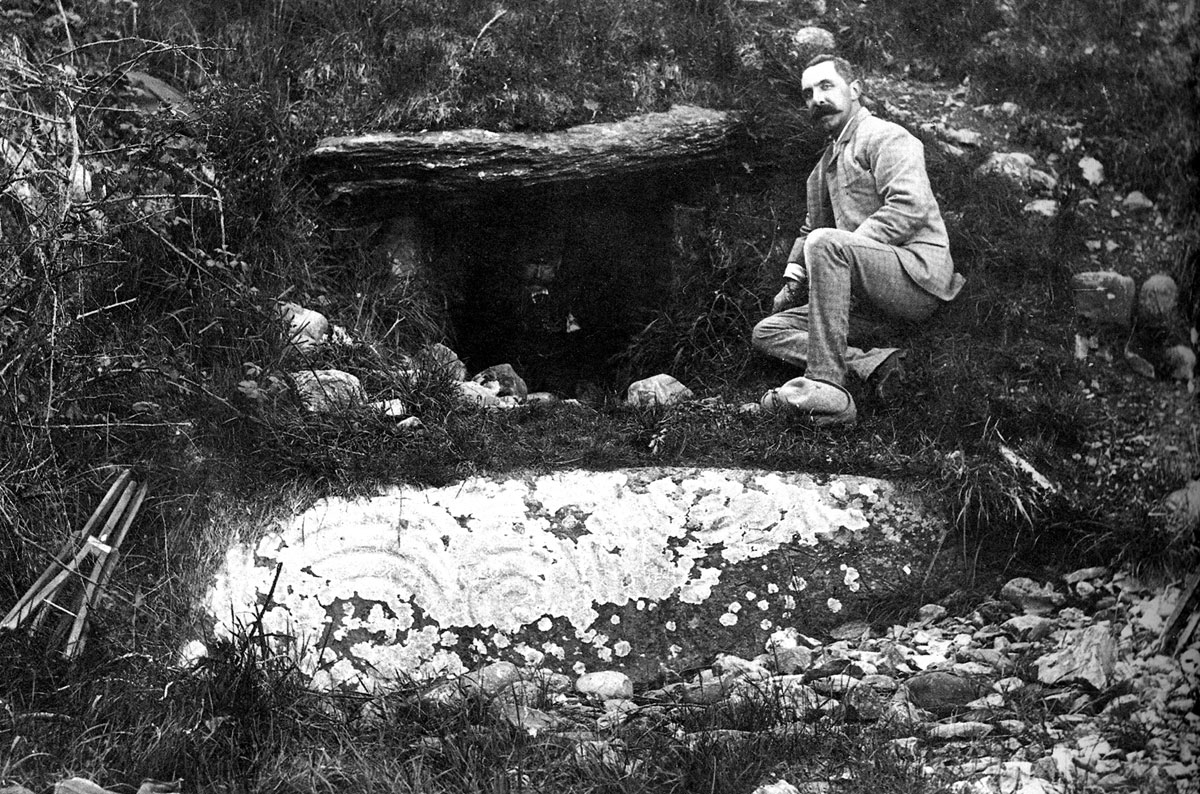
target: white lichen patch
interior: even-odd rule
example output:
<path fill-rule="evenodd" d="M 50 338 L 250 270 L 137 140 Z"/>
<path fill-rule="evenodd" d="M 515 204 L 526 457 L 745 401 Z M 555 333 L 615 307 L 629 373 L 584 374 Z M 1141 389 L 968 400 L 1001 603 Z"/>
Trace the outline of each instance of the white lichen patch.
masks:
<path fill-rule="evenodd" d="M 251 624 L 260 612 L 266 636 L 292 637 L 302 665 L 317 675 L 317 684 L 369 687 L 398 680 L 462 673 L 459 631 L 479 629 L 495 649 L 509 647 L 522 630 L 546 632 L 565 621 L 603 660 L 635 651 L 624 639 L 609 649 L 609 637 L 595 633 L 599 606 L 637 603 L 639 610 L 668 599 L 696 605 L 710 598 L 726 566 L 766 555 L 785 544 L 809 545 L 869 528 L 862 504 L 887 502 L 888 485 L 859 478 L 837 479 L 825 486 L 806 476 L 736 470 L 628 470 L 611 472 L 572 471 L 505 480 L 475 478 L 443 488 L 396 488 L 372 500 L 325 499 L 254 544 L 232 547 L 206 601 L 209 612 L 226 633 Z M 539 652 L 523 644 L 517 647 L 528 660 L 546 654 L 562 659 L 562 647 L 547 641 Z M 478 638 L 469 644 L 477 653 L 489 650 Z M 737 603 L 721 622 L 736 620 Z M 605 624 L 620 625 L 615 614 Z"/>

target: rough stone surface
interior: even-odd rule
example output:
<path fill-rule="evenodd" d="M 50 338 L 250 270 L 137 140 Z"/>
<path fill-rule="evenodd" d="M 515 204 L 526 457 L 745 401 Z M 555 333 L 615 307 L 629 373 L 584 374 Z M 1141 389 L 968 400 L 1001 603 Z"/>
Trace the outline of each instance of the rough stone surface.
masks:
<path fill-rule="evenodd" d="M 1028 190 L 1043 192 L 1052 192 L 1057 185 L 1057 179 L 1052 175 L 1037 168 L 1037 161 L 1032 156 L 1022 152 L 997 152 L 990 155 L 977 170 L 980 175 L 992 174 L 999 175 Z"/>
<path fill-rule="evenodd" d="M 510 364 L 505 363 L 489 367 L 476 375 L 471 379 L 476 383 L 483 385 L 490 390 L 494 389 L 497 396 L 502 397 L 508 396 L 523 400 L 527 397 L 529 393 L 525 382 Z"/>
<path fill-rule="evenodd" d="M 819 485 L 807 476 L 748 470 L 631 469 L 605 472 L 571 471 L 509 479 L 476 478 L 438 488 L 401 487 L 369 500 L 327 499 L 255 542 L 232 548 L 207 602 L 217 621 L 252 620 L 281 563 L 274 600 L 263 615 L 265 631 L 279 637 L 294 636 L 316 684 L 369 687 L 396 679 L 458 675 L 482 661 L 505 661 L 579 674 L 594 669 L 619 669 L 635 678 L 656 674 L 663 663 L 721 651 L 752 650 L 798 609 L 833 626 L 839 612 L 879 585 L 879 576 L 906 578 L 904 556 L 926 547 L 938 524 L 879 480 L 839 477 Z M 802 575 L 787 564 L 787 548 L 804 548 L 809 558 L 834 560 Z M 752 590 L 737 581 L 758 581 Z M 778 642 L 798 642 L 785 633 Z"/>
<path fill-rule="evenodd" d="M 580 676 L 575 685 L 576 690 L 581 693 L 593 696 L 601 700 L 611 700 L 619 698 L 628 698 L 632 696 L 634 691 L 632 680 L 623 673 L 615 671 L 598 671 Z"/>
<path fill-rule="evenodd" d="M 944 715 L 964 710 L 967 704 L 978 698 L 985 689 L 981 683 L 962 676 L 940 671 L 934 671 L 915 676 L 907 681 L 899 690 L 913 705 L 938 715 Z"/>
<path fill-rule="evenodd" d="M 1170 347 L 1164 354 L 1164 363 L 1171 379 L 1189 384 L 1189 389 L 1194 390 L 1194 383 L 1196 363 L 1196 354 L 1190 347 L 1181 344 Z"/>
<path fill-rule="evenodd" d="M 1107 622 L 1069 631 L 1063 639 L 1059 650 L 1039 659 L 1037 664 L 1039 681 L 1046 684 L 1054 684 L 1064 681 L 1083 681 L 1098 690 L 1104 690 L 1109 684 L 1116 661 L 1116 648 L 1114 639 Z"/>
<path fill-rule="evenodd" d="M 1174 316 L 1178 298 L 1178 288 L 1173 278 L 1167 274 L 1159 273 L 1148 278 L 1142 285 L 1138 293 L 1138 317 L 1139 321 L 1153 327 L 1164 327 L 1170 324 Z"/>
<path fill-rule="evenodd" d="M 307 370 L 291 373 L 301 403 L 310 411 L 317 413 L 328 413 L 341 411 L 361 405 L 366 399 L 359 379 L 354 375 L 339 370 L 327 369 L 325 370 Z"/>
<path fill-rule="evenodd" d="M 1018 577 L 1008 581 L 1002 588 L 1001 593 L 1002 597 L 1027 614 L 1038 615 L 1050 613 L 1065 602 L 1065 596 L 1055 590 L 1052 584 L 1040 584 L 1026 577 Z"/>
<path fill-rule="evenodd" d="M 379 133 L 323 139 L 307 156 L 304 166 L 334 201 L 353 200 L 365 205 L 383 204 L 394 215 L 398 205 L 450 198 L 463 192 L 478 196 L 490 190 L 545 189 L 580 186 L 592 180 L 679 168 L 724 159 L 737 121 L 726 112 L 678 105 L 669 111 L 646 114 L 615 122 L 582 125 L 557 132 L 535 133 L 499 133 L 475 129 L 420 133 Z"/>
<path fill-rule="evenodd" d="M 316 349 L 324 342 L 330 330 L 330 325 L 326 317 L 320 313 L 291 302 L 277 303 L 278 314 L 285 324 L 288 344 L 296 350 L 307 353 Z"/>
<path fill-rule="evenodd" d="M 668 405 L 692 398 L 694 393 L 672 376 L 664 374 L 660 374 L 631 383 L 627 390 L 626 401 L 629 405 L 637 406 Z"/>
<path fill-rule="evenodd" d="M 792 44 L 799 59 L 805 61 L 812 56 L 828 52 L 833 52 L 836 48 L 836 41 L 833 33 L 823 28 L 815 26 L 806 26 L 795 31 L 791 37 Z"/>
<path fill-rule="evenodd" d="M 447 346 L 441 343 L 436 343 L 423 349 L 415 358 L 415 363 L 437 375 L 456 381 L 464 381 L 467 375 L 466 367 L 455 352 Z"/>

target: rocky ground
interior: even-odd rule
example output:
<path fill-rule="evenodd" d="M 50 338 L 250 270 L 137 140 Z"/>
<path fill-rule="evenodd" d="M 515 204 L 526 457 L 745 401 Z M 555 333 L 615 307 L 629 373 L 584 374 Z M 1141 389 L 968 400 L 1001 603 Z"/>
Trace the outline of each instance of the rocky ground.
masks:
<path fill-rule="evenodd" d="M 1057 792 L 1198 792 L 1200 641 L 1185 611 L 1180 587 L 1152 588 L 1101 567 L 1071 572 L 1055 583 L 1013 578 L 998 595 L 962 617 L 950 617 L 941 605 L 925 605 L 916 621 L 876 634 L 863 622 L 848 623 L 817 639 L 792 629 L 779 630 L 754 660 L 720 655 L 709 669 L 657 689 L 637 692 L 624 673 L 590 672 L 573 681 L 559 674 L 531 675 L 508 663 L 496 663 L 423 695 L 429 702 L 444 703 L 479 697 L 495 712 L 546 741 L 567 741 L 613 765 L 636 763 L 630 738 L 647 730 L 665 731 L 691 742 L 737 747 L 803 730 L 803 723 L 872 724 L 887 750 L 919 766 L 921 774 L 959 794 L 1051 794 Z M 679 714 L 708 710 L 735 726 L 738 707 L 759 703 L 786 716 L 758 732 L 731 727 L 688 732 Z M 757 790 L 762 793 L 837 791 L 836 774 L 805 780 L 790 774 Z M 429 739 L 429 750 L 436 751 L 444 740 Z"/>

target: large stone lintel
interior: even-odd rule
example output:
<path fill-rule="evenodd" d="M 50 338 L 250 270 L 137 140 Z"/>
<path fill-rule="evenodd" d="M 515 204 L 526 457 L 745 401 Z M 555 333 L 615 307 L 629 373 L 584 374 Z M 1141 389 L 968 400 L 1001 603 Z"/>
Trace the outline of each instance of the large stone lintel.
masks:
<path fill-rule="evenodd" d="M 581 125 L 557 132 L 531 133 L 499 133 L 476 129 L 418 133 L 379 133 L 322 139 L 302 164 L 332 203 L 382 202 L 403 205 L 426 199 L 449 199 L 504 190 L 537 188 L 570 191 L 592 181 L 694 167 L 723 159 L 737 124 L 730 113 L 690 106 L 677 106 L 668 111 L 641 115 L 617 122 Z"/>

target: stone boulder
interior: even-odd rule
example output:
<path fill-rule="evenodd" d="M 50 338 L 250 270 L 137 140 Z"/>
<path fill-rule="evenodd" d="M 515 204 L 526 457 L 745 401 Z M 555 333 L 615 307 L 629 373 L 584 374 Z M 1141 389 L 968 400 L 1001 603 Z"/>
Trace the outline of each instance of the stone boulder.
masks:
<path fill-rule="evenodd" d="M 1167 274 L 1159 273 L 1148 278 L 1142 285 L 1138 293 L 1138 318 L 1140 322 L 1152 327 L 1164 328 L 1170 325 L 1175 313 L 1178 297 L 1178 288 L 1173 278 Z"/>
<path fill-rule="evenodd" d="M 1024 189 L 1039 192 L 1052 192 L 1057 185 L 1056 177 L 1036 167 L 1038 162 L 1031 155 L 1021 152 L 996 152 L 991 155 L 977 168 L 977 173 L 981 175 L 993 174 L 1001 176 Z"/>
<path fill-rule="evenodd" d="M 287 342 L 291 348 L 303 353 L 311 352 L 321 346 L 325 341 L 330 331 L 330 325 L 326 317 L 320 313 L 291 302 L 281 302 L 276 305 L 277 313 L 286 326 Z"/>
<path fill-rule="evenodd" d="M 836 41 L 834 35 L 829 31 L 823 28 L 814 26 L 806 26 L 795 31 L 791 36 L 791 43 L 794 53 L 802 63 L 815 55 L 833 52 L 836 48 Z"/>
<path fill-rule="evenodd" d="M 452 349 L 441 343 L 436 343 L 426 347 L 414 357 L 414 363 L 419 367 L 438 376 L 454 381 L 465 381 L 467 374 L 466 366 Z"/>
<path fill-rule="evenodd" d="M 325 370 L 307 370 L 295 372 L 291 375 L 301 402 L 311 413 L 331 413 L 359 406 L 366 400 L 360 380 L 356 376 L 339 370 L 327 369 Z"/>
<path fill-rule="evenodd" d="M 504 363 L 487 368 L 473 377 L 472 381 L 494 391 L 498 397 L 514 397 L 523 401 L 529 394 L 528 389 L 523 379 L 518 375 L 510 364 Z"/>
<path fill-rule="evenodd" d="M 626 399 L 627 404 L 635 406 L 668 405 L 693 398 L 693 392 L 673 377 L 665 374 L 659 374 L 654 376 L 634 382 L 628 387 Z"/>
<path fill-rule="evenodd" d="M 1017 577 L 1007 582 L 1001 589 L 1001 597 L 1021 610 L 1024 614 L 1037 615 L 1046 615 L 1061 607 L 1065 602 L 1065 596 L 1055 590 L 1052 584 L 1039 584 L 1033 580 L 1025 577 Z"/>
<path fill-rule="evenodd" d="M 1108 623 L 1102 623 L 1069 631 L 1063 639 L 1058 650 L 1037 660 L 1038 680 L 1044 684 L 1056 684 L 1062 682 L 1084 682 L 1099 690 L 1105 689 L 1109 684 L 1115 668 L 1117 656 L 1117 645 Z"/>
<path fill-rule="evenodd" d="M 1130 324 L 1135 298 L 1135 286 L 1132 278 L 1112 271 L 1093 271 L 1075 274 L 1071 280 L 1076 313 L 1098 323 L 1126 327 Z"/>
<path fill-rule="evenodd" d="M 898 689 L 896 697 L 924 710 L 940 716 L 966 710 L 969 704 L 984 694 L 987 689 L 981 682 L 966 677 L 943 671 L 933 671 L 914 676 L 907 681 Z"/>
<path fill-rule="evenodd" d="M 1196 354 L 1190 347 L 1181 344 L 1169 348 L 1164 354 L 1164 363 L 1169 377 L 1173 380 L 1182 381 L 1188 384 L 1189 390 L 1194 390 L 1194 378 L 1196 363 Z"/>
<path fill-rule="evenodd" d="M 576 681 L 575 688 L 580 693 L 592 696 L 599 700 L 608 700 L 633 697 L 633 684 L 631 679 L 624 673 L 617 671 L 599 671 L 584 674 Z"/>

